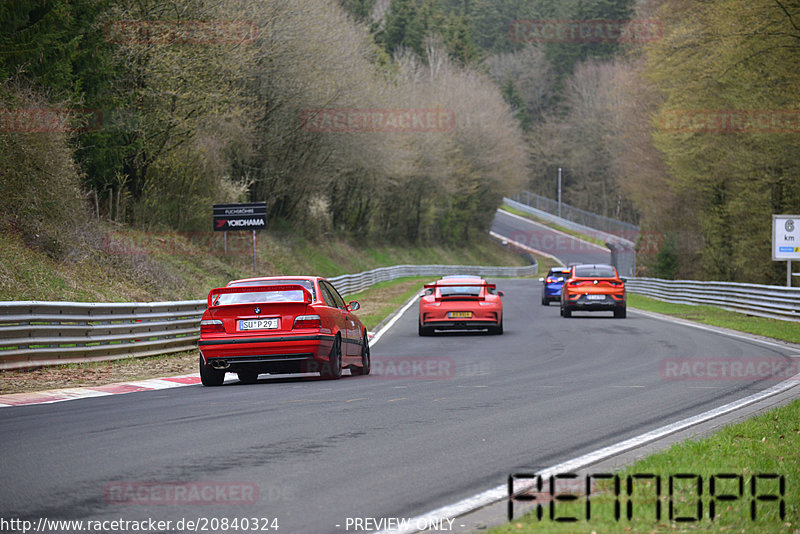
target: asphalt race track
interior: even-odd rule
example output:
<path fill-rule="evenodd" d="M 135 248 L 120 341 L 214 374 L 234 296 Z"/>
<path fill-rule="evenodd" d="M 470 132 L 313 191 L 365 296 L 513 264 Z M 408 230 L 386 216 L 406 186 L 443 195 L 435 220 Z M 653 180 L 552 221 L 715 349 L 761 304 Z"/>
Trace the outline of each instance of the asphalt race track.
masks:
<path fill-rule="evenodd" d="M 503 483 L 510 473 L 546 467 L 760 391 L 775 381 L 674 380 L 664 375 L 665 363 L 678 358 L 785 358 L 789 352 L 632 313 L 624 320 L 611 319 L 611 313 L 580 314 L 569 320 L 560 317 L 557 306 L 540 306 L 540 282 L 530 280 L 495 280 L 505 294 L 505 335 L 455 334 L 418 338 L 415 305 L 373 347 L 374 376 L 325 381 L 314 378 L 263 378 L 255 385 L 230 384 L 219 388 L 190 387 L 79 400 L 54 404 L 0 409 L 0 446 L 3 452 L 0 516 L 37 519 L 170 520 L 209 518 L 276 518 L 282 533 L 346 532 L 347 518 L 412 517 Z M 218 493 L 201 505 L 154 495 L 172 484 L 213 486 Z M 120 504 L 117 493 L 122 487 L 135 492 L 133 502 Z M 527 230 L 499 215 L 497 222 L 522 233 Z"/>
<path fill-rule="evenodd" d="M 577 239 L 567 234 L 553 230 L 548 227 L 503 211 L 497 211 L 491 230 L 511 240 L 555 257 L 559 259 L 566 265 L 577 262 L 582 263 L 610 263 L 610 252 L 607 248 L 591 243 Z"/>

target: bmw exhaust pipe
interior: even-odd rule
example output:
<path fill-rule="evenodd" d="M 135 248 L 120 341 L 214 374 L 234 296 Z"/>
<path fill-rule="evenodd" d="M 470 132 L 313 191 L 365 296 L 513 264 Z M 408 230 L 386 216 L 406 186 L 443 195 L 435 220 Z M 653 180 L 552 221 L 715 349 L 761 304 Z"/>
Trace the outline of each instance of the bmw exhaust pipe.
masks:
<path fill-rule="evenodd" d="M 229 368 L 230 364 L 225 360 L 221 360 L 213 359 L 210 363 L 211 367 L 217 370 L 224 370 Z"/>

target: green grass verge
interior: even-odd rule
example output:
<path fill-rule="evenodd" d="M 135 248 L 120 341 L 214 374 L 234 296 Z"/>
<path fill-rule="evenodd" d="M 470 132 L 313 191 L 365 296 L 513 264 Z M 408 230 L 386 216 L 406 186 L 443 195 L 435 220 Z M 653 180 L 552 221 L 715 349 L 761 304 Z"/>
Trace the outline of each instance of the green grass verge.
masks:
<path fill-rule="evenodd" d="M 636 294 L 628 293 L 627 302 L 630 307 L 659 313 L 705 324 L 727 328 L 762 336 L 795 343 L 800 343 L 800 328 L 797 323 L 788 321 L 752 316 L 711 306 L 697 306 L 665 302 Z"/>
<path fill-rule="evenodd" d="M 690 532 L 748 533 L 753 532 L 797 532 L 800 527 L 800 436 L 800 400 L 741 423 L 726 427 L 708 438 L 682 442 L 665 451 L 650 456 L 617 473 L 620 478 L 619 498 L 615 497 L 615 490 L 612 482 L 600 481 L 590 497 L 592 516 L 586 521 L 586 503 L 585 490 L 578 493 L 578 500 L 574 502 L 557 502 L 554 517 L 575 517 L 579 521 L 570 523 L 550 521 L 549 509 L 545 504 L 541 521 L 534 515 L 523 516 L 501 527 L 489 530 L 490 534 L 504 534 L 524 532 L 552 533 L 593 532 L 613 533 Z M 696 518 L 692 521 L 669 521 L 669 479 L 680 474 L 688 474 L 695 478 L 673 479 L 673 517 Z M 710 517 L 710 480 L 715 476 L 715 496 L 731 495 L 734 500 L 715 499 L 715 518 Z M 778 500 L 755 499 L 756 519 L 752 519 L 753 496 L 776 495 Z M 637 475 L 655 475 L 661 478 L 660 499 L 654 479 L 633 478 Z M 784 476 L 785 485 L 782 495 L 779 479 L 768 479 L 762 475 Z M 627 497 L 627 476 L 632 476 L 633 493 Z M 620 502 L 620 518 L 616 520 L 614 510 L 615 501 Z M 661 503 L 661 520 L 656 520 L 657 502 Z M 702 495 L 698 494 L 697 487 L 700 483 L 697 476 L 702 477 Z M 784 504 L 784 515 L 779 514 L 781 498 Z M 628 519 L 628 502 L 632 504 L 631 513 L 632 519 Z M 698 515 L 697 502 L 702 502 L 702 513 Z M 752 488 L 753 477 L 757 481 L 755 494 Z M 718 475 L 735 475 L 726 480 Z M 741 496 L 739 490 L 739 479 L 742 483 Z"/>
<path fill-rule="evenodd" d="M 499 208 L 505 211 L 531 220 L 548 227 L 557 230 L 575 237 L 601 246 L 605 246 L 605 241 L 601 239 L 583 234 L 579 232 L 569 229 L 547 220 L 541 219 L 521 210 L 505 205 L 503 205 Z"/>

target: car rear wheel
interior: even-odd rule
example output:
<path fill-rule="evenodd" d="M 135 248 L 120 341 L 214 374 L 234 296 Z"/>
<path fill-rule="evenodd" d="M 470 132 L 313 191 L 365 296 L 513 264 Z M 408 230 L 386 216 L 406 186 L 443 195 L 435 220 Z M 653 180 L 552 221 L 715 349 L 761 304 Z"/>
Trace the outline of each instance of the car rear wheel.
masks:
<path fill-rule="evenodd" d="M 330 379 L 339 379 L 342 374 L 342 365 L 341 342 L 340 338 L 337 336 L 334 341 L 329 357 L 329 361 L 323 365 L 320 374 L 323 378 Z"/>
<path fill-rule="evenodd" d="M 572 312 L 570 308 L 566 305 L 562 305 L 562 308 L 561 313 L 562 317 L 569 318 L 572 316 Z"/>
<path fill-rule="evenodd" d="M 541 299 L 541 304 L 544 306 L 549 306 L 550 302 L 549 300 L 543 292 Z"/>
<path fill-rule="evenodd" d="M 225 376 L 225 371 L 215 369 L 205 364 L 201 355 L 199 361 L 199 367 L 201 382 L 204 386 L 219 386 L 223 384 Z"/>
<path fill-rule="evenodd" d="M 239 371 L 237 373 L 239 381 L 244 384 L 253 384 L 257 382 L 259 374 L 257 371 Z"/>
<path fill-rule="evenodd" d="M 626 318 L 626 307 L 624 306 L 614 310 L 614 318 Z"/>
<path fill-rule="evenodd" d="M 421 336 L 428 336 L 432 335 L 433 331 L 433 329 L 429 327 L 424 327 L 421 321 L 418 324 L 418 335 Z"/>
<path fill-rule="evenodd" d="M 498 326 L 490 328 L 489 332 L 496 335 L 502 335 L 504 330 L 503 325 L 503 318 L 501 317 L 500 321 L 498 325 Z"/>
<path fill-rule="evenodd" d="M 362 353 L 362 366 L 360 367 L 355 366 L 351 368 L 351 374 L 356 376 L 361 375 L 369 375 L 371 371 L 371 358 L 368 337 L 365 330 L 363 338 Z"/>

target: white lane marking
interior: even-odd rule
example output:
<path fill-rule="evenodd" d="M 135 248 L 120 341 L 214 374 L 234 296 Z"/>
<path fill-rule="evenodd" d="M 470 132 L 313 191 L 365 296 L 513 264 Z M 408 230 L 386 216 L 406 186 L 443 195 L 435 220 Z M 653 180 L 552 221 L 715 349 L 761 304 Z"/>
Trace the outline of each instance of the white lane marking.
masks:
<path fill-rule="evenodd" d="M 417 296 L 411 298 L 391 320 L 387 323 L 379 331 L 375 333 L 371 340 L 369 342 L 370 347 L 373 347 L 392 326 L 400 319 L 417 300 Z"/>
<path fill-rule="evenodd" d="M 524 217 L 501 210 L 497 211 L 503 214 L 518 219 L 525 222 L 542 228 L 575 240 L 577 240 L 588 245 L 598 248 L 604 251 L 608 251 L 609 250 L 605 247 L 582 239 L 573 235 L 568 234 L 562 231 L 558 230 Z"/>
<path fill-rule="evenodd" d="M 528 252 L 541 255 L 549 258 L 557 262 L 561 266 L 565 265 L 560 259 L 553 255 L 540 250 L 510 239 L 495 232 L 489 231 L 491 236 L 501 240 L 509 243 Z"/>
<path fill-rule="evenodd" d="M 800 378 L 799 374 L 789 379 L 763 391 L 706 412 L 660 428 L 553 466 L 535 474 L 545 477 L 558 474 L 569 473 L 640 446 L 729 413 L 790 389 L 797 386 L 797 382 Z M 431 511 L 411 519 L 407 523 L 408 527 L 381 531 L 377 534 L 412 534 L 420 531 L 413 526 L 417 524 L 431 524 L 435 521 L 441 521 L 454 518 L 491 504 L 508 498 L 508 484 L 502 484 L 455 503 Z"/>

